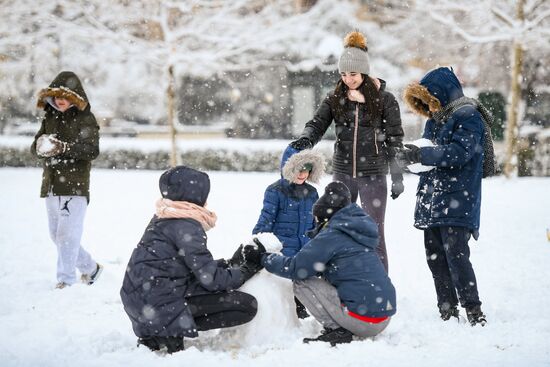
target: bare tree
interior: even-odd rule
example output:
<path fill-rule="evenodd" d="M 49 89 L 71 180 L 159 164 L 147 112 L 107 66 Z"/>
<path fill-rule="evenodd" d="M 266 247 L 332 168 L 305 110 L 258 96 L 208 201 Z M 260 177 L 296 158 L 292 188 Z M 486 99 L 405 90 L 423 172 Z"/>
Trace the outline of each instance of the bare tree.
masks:
<path fill-rule="evenodd" d="M 223 1 L 194 0 L 186 1 L 164 0 L 148 1 L 144 0 L 88 1 L 22 0 L 16 4 L 12 2 L 1 5 L 10 17 L 0 27 L 0 55 L 5 54 L 12 58 L 10 65 L 21 74 L 29 73 L 21 70 L 23 64 L 33 64 L 38 76 L 55 74 L 43 72 L 44 66 L 33 54 L 52 55 L 46 59 L 52 70 L 62 67 L 86 68 L 93 77 L 92 84 L 105 86 L 99 92 L 116 95 L 104 85 L 134 85 L 132 93 L 140 93 L 146 97 L 134 100 L 129 108 L 151 108 L 156 98 L 163 100 L 172 135 L 172 165 L 177 164 L 176 133 L 180 127 L 175 110 L 177 104 L 174 100 L 178 82 L 183 75 L 205 76 L 223 72 L 250 70 L 263 66 L 278 65 L 294 65 L 308 62 L 312 65 L 322 64 L 326 51 L 319 48 L 326 40 L 332 38 L 340 39 L 345 32 L 358 24 L 352 20 L 358 6 L 355 1 L 342 1 L 336 8 L 331 0 L 311 1 L 297 11 L 295 0 L 245 0 Z M 22 83 L 14 78 L 15 73 L 7 77 L 15 88 L 21 88 Z M 0 73 L 9 70 L 6 63 L 0 66 Z M 56 39 L 45 36 L 48 32 L 60 36 Z M 34 78 L 33 83 L 41 84 L 45 81 Z M 144 64 L 150 65 L 150 70 L 145 71 Z M 34 39 L 39 39 L 35 46 L 31 46 Z M 120 78 L 118 74 L 126 74 L 126 78 Z M 159 98 L 159 91 L 165 95 Z"/>
<path fill-rule="evenodd" d="M 482 0 L 475 2 L 464 0 L 456 0 L 452 1 L 442 0 L 431 2 L 423 0 L 416 2 L 416 9 L 423 14 L 428 13 L 431 19 L 441 24 L 450 32 L 459 36 L 468 43 L 472 45 L 483 45 L 499 43 L 507 44 L 511 53 L 509 65 L 510 75 L 509 102 L 506 132 L 506 152 L 504 173 L 509 178 L 515 170 L 514 162 L 516 148 L 519 112 L 521 98 L 522 68 L 526 53 L 538 52 L 539 47 L 548 51 L 548 38 L 550 34 L 550 2 L 543 0 Z"/>

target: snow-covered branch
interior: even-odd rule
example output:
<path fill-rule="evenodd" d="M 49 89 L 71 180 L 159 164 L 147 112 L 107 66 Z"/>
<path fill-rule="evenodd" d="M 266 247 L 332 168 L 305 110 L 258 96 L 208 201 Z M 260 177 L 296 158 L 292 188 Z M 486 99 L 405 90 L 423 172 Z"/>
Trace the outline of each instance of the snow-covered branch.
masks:
<path fill-rule="evenodd" d="M 439 13 L 434 10 L 430 10 L 429 13 L 431 18 L 439 22 L 440 23 L 450 27 L 451 31 L 457 34 L 467 41 L 473 43 L 485 43 L 501 41 L 507 41 L 514 38 L 512 34 L 502 33 L 496 33 L 489 35 L 485 35 L 481 36 L 472 34 L 463 29 L 454 19 L 453 17 L 446 17 Z"/>
<path fill-rule="evenodd" d="M 492 14 L 494 14 L 496 18 L 500 20 L 508 26 L 512 28 L 517 27 L 518 22 L 514 19 L 510 17 L 504 12 L 498 8 L 494 6 L 490 8 Z"/>

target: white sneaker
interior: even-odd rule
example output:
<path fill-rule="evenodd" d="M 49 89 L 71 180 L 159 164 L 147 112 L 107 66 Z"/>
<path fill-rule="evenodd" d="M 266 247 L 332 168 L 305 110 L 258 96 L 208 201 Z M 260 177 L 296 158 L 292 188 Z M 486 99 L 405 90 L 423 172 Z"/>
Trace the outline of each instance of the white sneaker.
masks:
<path fill-rule="evenodd" d="M 92 285 L 98 279 L 101 274 L 103 270 L 103 266 L 98 263 L 96 263 L 96 267 L 95 271 L 91 274 L 82 274 L 81 278 L 82 282 L 88 285 Z"/>

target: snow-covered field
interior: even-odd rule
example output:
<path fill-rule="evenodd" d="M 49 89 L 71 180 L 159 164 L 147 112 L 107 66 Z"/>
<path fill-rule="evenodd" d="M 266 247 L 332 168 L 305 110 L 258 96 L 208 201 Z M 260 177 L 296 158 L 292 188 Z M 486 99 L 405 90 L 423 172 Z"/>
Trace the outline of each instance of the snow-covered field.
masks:
<path fill-rule="evenodd" d="M 230 333 L 207 332 L 196 339 L 186 339 L 186 350 L 177 354 L 162 356 L 136 346 L 130 323 L 124 312 L 118 295 L 127 261 L 154 209 L 154 201 L 159 196 L 157 182 L 160 172 L 92 170 L 92 194 L 85 225 L 83 244 L 105 268 L 102 278 L 93 286 L 78 285 L 62 290 L 54 290 L 56 251 L 48 236 L 44 201 L 38 198 L 41 170 L 2 168 L 0 172 L 0 355 L 0 366 L 79 366 L 148 366 L 315 366 L 319 367 L 350 366 L 549 366 L 550 361 L 550 244 L 545 233 L 550 224 L 549 178 L 490 179 L 484 180 L 481 239 L 471 243 L 472 258 L 488 323 L 485 328 L 441 321 L 438 316 L 432 280 L 424 258 L 422 232 L 411 227 L 417 177 L 406 177 L 406 192 L 399 198 L 388 202 L 386 224 L 391 276 L 398 293 L 398 312 L 386 330 L 374 340 L 363 340 L 333 348 L 325 344 L 302 344 L 301 338 L 315 335 L 318 326 L 310 317 L 290 332 L 287 339 L 272 339 L 269 328 L 253 330 L 256 342 L 237 349 Z M 209 246 L 215 257 L 229 257 L 240 242 L 247 240 L 258 216 L 265 187 L 277 178 L 277 174 L 211 172 L 212 188 L 208 206 L 218 214 L 218 225 L 209 234 Z M 284 310 L 272 308 L 273 327 L 283 323 L 287 316 Z M 269 292 L 272 286 L 265 283 L 265 292 Z M 319 188 L 329 182 L 328 176 Z"/>

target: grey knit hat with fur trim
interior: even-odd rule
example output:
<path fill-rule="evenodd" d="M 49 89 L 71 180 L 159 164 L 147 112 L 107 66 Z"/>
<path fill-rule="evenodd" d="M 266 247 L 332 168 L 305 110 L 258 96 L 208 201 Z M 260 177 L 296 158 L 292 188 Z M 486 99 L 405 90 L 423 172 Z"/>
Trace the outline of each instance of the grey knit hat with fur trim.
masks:
<path fill-rule="evenodd" d="M 370 73 L 370 64 L 367 49 L 366 38 L 358 31 L 348 33 L 344 40 L 344 50 L 339 60 L 338 67 L 340 73 L 347 72 L 355 72 L 367 75 Z"/>

